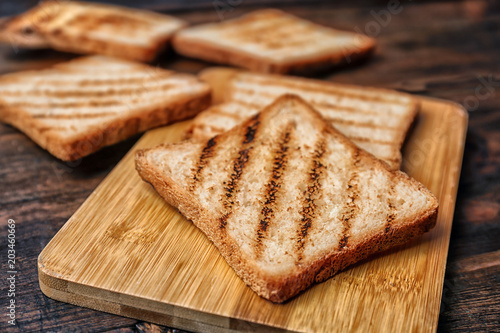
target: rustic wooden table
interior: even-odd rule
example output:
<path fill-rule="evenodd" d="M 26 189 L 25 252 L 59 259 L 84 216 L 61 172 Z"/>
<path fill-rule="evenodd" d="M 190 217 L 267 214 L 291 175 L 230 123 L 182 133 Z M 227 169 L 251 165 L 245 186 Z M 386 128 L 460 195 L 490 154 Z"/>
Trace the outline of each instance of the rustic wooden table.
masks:
<path fill-rule="evenodd" d="M 454 100 L 469 109 L 470 119 L 444 284 L 438 331 L 500 331 L 500 44 L 500 3 L 493 1 L 457 1 L 419 2 L 401 1 L 398 12 L 383 16 L 380 11 L 387 11 L 388 1 L 378 1 L 370 5 L 368 1 L 350 2 L 334 5 L 323 2 L 287 1 L 275 6 L 320 23 L 348 30 L 359 29 L 377 38 L 379 46 L 372 60 L 354 68 L 327 73 L 321 77 L 333 81 L 398 89 L 416 94 Z M 64 163 L 54 158 L 14 128 L 0 124 L 0 240 L 6 245 L 8 219 L 16 220 L 17 281 L 16 288 L 17 326 L 11 327 L 3 313 L 0 323 L 0 331 L 100 331 L 143 332 L 178 331 L 172 329 L 58 302 L 44 296 L 39 289 L 36 261 L 41 250 L 137 140 L 139 135 L 74 163 Z M 166 10 L 194 23 L 198 23 L 232 17 L 257 8 L 272 1 L 193 1 L 186 10 L 181 1 L 162 2 L 150 0 L 142 5 L 157 10 Z M 43 67 L 75 56 L 51 51 L 22 51 L 7 45 L 0 48 L 0 73 Z M 195 74 L 209 64 L 168 54 L 157 61 L 161 66 Z M 10 14 L 27 7 L 35 1 L 2 1 L 0 12 Z M 4 312 L 8 301 L 6 288 L 0 295 L 0 303 Z M 6 262 L 6 246 L 2 245 L 2 257 Z M 5 281 L 7 268 L 3 265 L 1 276 Z"/>

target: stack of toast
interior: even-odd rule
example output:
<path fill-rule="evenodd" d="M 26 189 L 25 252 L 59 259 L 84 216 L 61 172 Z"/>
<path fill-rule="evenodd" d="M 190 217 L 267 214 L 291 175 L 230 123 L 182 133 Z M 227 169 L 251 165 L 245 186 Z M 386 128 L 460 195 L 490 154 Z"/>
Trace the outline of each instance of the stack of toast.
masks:
<path fill-rule="evenodd" d="M 325 280 L 346 267 L 372 254 L 402 243 L 429 230 L 435 224 L 438 204 L 434 196 L 420 184 L 402 172 L 389 170 L 386 164 L 358 147 L 338 131 L 305 101 L 294 95 L 284 95 L 262 111 L 229 131 L 203 141 L 186 141 L 138 151 L 136 157 L 136 167 L 142 178 L 151 184 L 162 197 L 205 233 L 244 282 L 259 295 L 274 302 L 286 301 L 311 285 Z"/>
<path fill-rule="evenodd" d="M 418 101 L 406 94 L 382 89 L 359 87 L 322 81 L 277 75 L 270 75 L 244 72 L 225 68 L 211 68 L 200 73 L 199 77 L 211 85 L 213 98 L 218 104 L 199 114 L 194 120 L 186 137 L 205 138 L 224 132 L 257 112 L 284 93 L 292 93 L 300 96 L 309 103 L 340 131 L 359 146 L 387 163 L 394 170 L 399 169 L 402 157 L 400 151 L 406 136 L 417 114 L 419 106 Z"/>
<path fill-rule="evenodd" d="M 419 108 L 418 102 L 409 95 L 387 90 L 344 85 L 274 74 L 261 74 L 221 68 L 208 69 L 197 76 L 183 74 L 136 62 L 151 61 L 171 38 L 176 51 L 185 55 L 268 73 L 311 72 L 368 55 L 376 45 L 370 38 L 321 26 L 277 10 L 258 11 L 233 20 L 183 29 L 184 21 L 162 15 L 102 5 L 90 6 L 84 3 L 48 1 L 28 12 L 2 23 L 0 39 L 28 47 L 51 47 L 65 51 L 94 54 L 41 70 L 10 74 L 0 77 L 0 120 L 18 128 L 56 157 L 69 161 L 84 157 L 102 148 L 149 129 L 196 116 L 186 134 L 188 140 L 137 151 L 136 168 L 143 180 L 151 184 L 162 197 L 205 233 L 244 282 L 259 295 L 273 302 L 284 302 L 314 284 L 325 280 L 350 265 L 376 253 L 402 243 L 429 230 L 436 223 L 438 200 L 421 184 L 399 170 L 402 145 Z"/>

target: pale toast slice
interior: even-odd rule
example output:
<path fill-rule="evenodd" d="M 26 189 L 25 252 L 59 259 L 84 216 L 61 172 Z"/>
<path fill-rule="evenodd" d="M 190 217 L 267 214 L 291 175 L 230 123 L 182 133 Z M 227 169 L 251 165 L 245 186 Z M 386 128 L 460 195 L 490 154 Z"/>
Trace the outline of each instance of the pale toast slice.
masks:
<path fill-rule="evenodd" d="M 192 75 L 178 73 L 134 62 L 103 56 L 88 56 L 59 64 L 47 69 L 13 73 L 0 77 L 0 121 L 13 125 L 29 136 L 34 141 L 55 156 L 63 160 L 70 161 L 86 156 L 105 146 L 110 145 L 151 128 L 192 117 L 210 105 L 210 87 Z"/>
<path fill-rule="evenodd" d="M 175 49 L 180 54 L 217 63 L 237 66 L 260 72 L 271 73 L 312 73 L 335 66 L 352 63 L 371 54 L 375 46 L 375 41 L 367 36 L 352 32 L 342 31 L 320 25 L 275 9 L 266 9 L 252 12 L 235 19 L 228 20 L 223 22 L 205 24 L 184 29 L 175 34 L 172 42 Z"/>
<path fill-rule="evenodd" d="M 142 179 L 151 184 L 162 197 L 205 233 L 244 282 L 259 295 L 274 302 L 283 302 L 315 283 L 323 281 L 350 265 L 378 252 L 403 243 L 433 227 L 436 220 L 438 205 L 437 199 L 421 184 L 400 171 L 390 171 L 385 164 L 352 143 L 298 96 L 285 95 L 261 112 L 229 131 L 202 142 L 191 140 L 140 150 L 136 153 L 136 167 Z"/>
<path fill-rule="evenodd" d="M 214 103 L 221 103 L 201 113 L 196 117 L 186 135 L 198 139 L 208 138 L 229 129 L 255 114 L 283 94 L 292 93 L 301 96 L 325 117 L 332 125 L 360 147 L 389 164 L 392 169 L 399 169 L 402 160 L 401 149 L 407 134 L 418 112 L 419 104 L 417 100 L 409 95 L 385 89 L 363 87 L 295 77 L 253 73 L 224 68 L 210 68 L 200 73 L 199 77 L 212 86 Z"/>
<path fill-rule="evenodd" d="M 111 5 L 70 1 L 45 1 L 29 11 L 5 21 L 0 26 L 0 40 L 20 47 L 31 48 L 53 48 L 57 50 L 82 54 L 100 54 L 146 62 L 152 61 L 168 44 L 174 32 L 187 25 L 185 21 L 166 15 L 144 10 L 134 9 Z"/>

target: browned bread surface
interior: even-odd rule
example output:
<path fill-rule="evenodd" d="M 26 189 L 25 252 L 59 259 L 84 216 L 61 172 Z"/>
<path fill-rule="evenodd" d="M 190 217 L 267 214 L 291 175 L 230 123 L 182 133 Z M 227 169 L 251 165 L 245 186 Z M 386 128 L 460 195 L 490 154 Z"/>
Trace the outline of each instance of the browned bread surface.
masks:
<path fill-rule="evenodd" d="M 141 177 L 153 186 L 160 195 L 205 233 L 244 282 L 259 295 L 274 302 L 283 302 L 315 283 L 323 281 L 344 268 L 375 253 L 405 242 L 433 227 L 436 220 L 438 204 L 436 199 L 424 186 L 400 171 L 390 171 L 385 164 L 351 143 L 346 137 L 336 130 L 305 102 L 296 96 L 285 95 L 261 112 L 229 131 L 202 142 L 186 141 L 138 151 L 136 155 L 136 167 Z"/>
<path fill-rule="evenodd" d="M 191 75 L 178 73 L 142 64 L 104 56 L 89 56 L 56 65 L 47 69 L 14 73 L 0 77 L 0 120 L 17 127 L 43 148 L 62 160 L 75 160 L 148 129 L 192 117 L 210 105 L 210 87 Z"/>
<path fill-rule="evenodd" d="M 227 64 L 245 68 L 255 71 L 270 73 L 304 73 L 317 72 L 336 65 L 349 64 L 370 54 L 375 46 L 374 40 L 361 34 L 337 30 L 311 22 L 275 9 L 267 9 L 252 12 L 241 17 L 223 22 L 206 24 L 184 29 L 176 33 L 172 42 L 176 51 L 181 54 L 222 64 Z"/>
<path fill-rule="evenodd" d="M 291 93 L 301 96 L 325 117 L 332 125 L 360 147 L 389 164 L 392 169 L 399 169 L 402 157 L 400 151 L 408 131 L 417 114 L 419 105 L 417 101 L 409 95 L 389 90 L 347 85 L 294 77 L 252 73 L 222 68 L 209 68 L 198 76 L 212 86 L 214 103 L 221 103 L 197 115 L 186 136 L 198 139 L 204 139 L 223 132 L 244 121 L 285 93 Z"/>
<path fill-rule="evenodd" d="M 165 48 L 174 32 L 187 25 L 184 21 L 170 16 L 148 11 L 101 4 L 70 1 L 46 1 L 34 8 L 18 16 L 12 18 L 0 24 L 0 40 L 22 47 L 31 48 L 46 48 L 50 47 L 58 50 L 83 54 L 100 54 L 147 62 L 153 60 L 159 52 Z"/>

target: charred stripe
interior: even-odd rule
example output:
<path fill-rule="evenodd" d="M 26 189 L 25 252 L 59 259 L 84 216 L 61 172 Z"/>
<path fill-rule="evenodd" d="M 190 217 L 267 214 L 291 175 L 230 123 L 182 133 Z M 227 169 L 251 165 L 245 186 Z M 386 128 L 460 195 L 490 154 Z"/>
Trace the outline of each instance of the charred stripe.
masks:
<path fill-rule="evenodd" d="M 160 84 L 149 87 L 138 84 L 136 87 L 122 88 L 116 88 L 108 89 L 102 88 L 98 90 L 77 90 L 82 87 L 78 86 L 73 87 L 75 90 L 62 91 L 54 90 L 25 91 L 1 93 L 11 97 L 20 96 L 40 96 L 65 98 L 66 97 L 102 97 L 106 98 L 125 95 L 132 96 L 137 96 L 154 91 L 161 90 L 179 88 L 179 85 L 170 83 L 165 84 Z M 38 105 L 40 103 L 33 103 L 34 105 Z M 68 85 L 74 84 L 71 81 Z"/>
<path fill-rule="evenodd" d="M 328 116 L 328 111 L 341 111 L 354 112 L 357 114 L 362 114 L 379 116 L 384 117 L 388 116 L 393 117 L 404 117 L 407 115 L 401 115 L 394 113 L 387 114 L 387 112 L 384 113 L 371 110 L 362 110 L 356 107 L 342 106 L 333 103 L 329 103 L 325 101 L 316 101 L 307 98 L 307 95 L 298 93 L 301 96 L 313 106 L 317 108 L 324 116 Z M 280 96 L 280 94 L 266 92 L 262 92 L 256 93 L 251 89 L 243 88 L 238 87 L 233 94 L 236 93 L 240 93 L 253 96 L 256 94 L 260 96 L 265 96 L 274 99 Z M 235 102 L 245 107 L 249 108 L 253 108 L 257 110 L 261 109 L 264 106 L 260 103 L 246 102 L 233 96 L 231 98 L 231 102 Z"/>
<path fill-rule="evenodd" d="M 247 125 L 247 130 L 245 134 L 245 138 L 243 142 L 243 144 L 247 144 L 251 143 L 254 139 L 256 132 L 260 123 L 259 118 L 260 114 L 256 114 L 256 115 L 252 117 L 252 122 L 248 127 Z"/>
<path fill-rule="evenodd" d="M 245 83 L 258 85 L 260 87 L 264 86 L 269 88 L 276 87 L 282 87 L 287 88 L 290 90 L 295 89 L 300 90 L 300 96 L 310 93 L 322 93 L 326 95 L 332 95 L 332 94 L 343 97 L 354 98 L 369 101 L 400 105 L 406 105 L 410 102 L 405 102 L 398 100 L 384 98 L 384 94 L 372 95 L 363 94 L 362 89 L 359 89 L 360 93 L 354 90 L 348 91 L 336 85 L 324 85 L 305 82 L 282 79 L 276 79 L 253 75 L 246 75 L 240 80 Z M 293 94 L 293 91 L 289 92 Z"/>
<path fill-rule="evenodd" d="M 316 143 L 314 153 L 313 151 L 312 165 L 309 174 L 309 184 L 307 188 L 303 202 L 303 206 L 300 213 L 302 217 L 300 223 L 300 230 L 298 231 L 297 244 L 297 250 L 298 254 L 297 261 L 300 262 L 303 258 L 303 252 L 306 239 L 308 235 L 308 232 L 311 227 L 313 222 L 316 217 L 316 210 L 317 206 L 315 202 L 319 195 L 321 186 L 320 179 L 325 166 L 322 162 L 322 160 L 326 147 L 326 143 L 323 138 Z"/>
<path fill-rule="evenodd" d="M 158 83 L 162 82 L 166 83 L 168 81 L 162 81 L 174 75 L 171 73 L 163 73 L 159 74 L 155 73 L 150 74 L 148 73 L 140 73 L 140 76 L 132 77 L 121 77 L 110 79 L 102 78 L 104 79 L 89 79 L 79 78 L 73 79 L 75 72 L 69 73 L 60 73 L 60 76 L 58 80 L 48 79 L 43 79 L 43 86 L 64 86 L 75 85 L 80 88 L 88 86 L 97 87 L 103 85 L 108 86 L 116 86 L 133 84 L 138 85 L 149 82 L 154 81 Z M 2 94 L 13 96 L 18 96 L 24 93 L 22 90 L 7 90 L 2 92 Z M 111 76 L 115 77 L 120 75 L 120 72 L 112 71 L 106 72 Z M 31 94 L 36 93 L 40 94 L 49 92 L 52 90 L 40 90 L 33 92 L 28 92 Z M 12 81 L 12 83 L 19 83 L 19 81 Z M 137 74 L 140 72 L 135 72 L 132 74 Z"/>
<path fill-rule="evenodd" d="M 359 196 L 358 191 L 358 184 L 357 186 L 358 175 L 356 171 L 360 160 L 359 155 L 359 150 L 356 149 L 353 158 L 352 171 L 349 179 L 347 185 L 347 194 L 345 207 L 341 219 L 343 226 L 342 236 L 339 243 L 339 250 L 340 250 L 347 246 L 350 235 L 351 224 L 351 220 L 355 217 L 358 209 L 356 202 Z"/>
<path fill-rule="evenodd" d="M 274 207 L 276 204 L 276 200 L 278 192 L 281 188 L 283 180 L 282 177 L 286 169 L 287 161 L 288 145 L 291 135 L 291 129 L 289 126 L 281 135 L 278 149 L 275 151 L 273 161 L 273 167 L 271 175 L 266 186 L 266 200 L 260 214 L 261 216 L 257 231 L 257 255 L 260 255 L 262 248 L 262 239 L 265 238 L 270 223 L 274 217 Z"/>
<path fill-rule="evenodd" d="M 35 114 L 34 113 L 33 118 L 38 119 L 80 119 L 97 118 L 104 117 L 115 116 L 119 113 L 115 112 L 100 112 L 98 113 L 79 113 L 57 114 Z"/>
<path fill-rule="evenodd" d="M 234 196 L 238 191 L 238 183 L 242 175 L 250 156 L 250 152 L 254 147 L 249 145 L 254 139 L 260 122 L 259 119 L 260 113 L 251 118 L 250 123 L 247 127 L 241 147 L 238 153 L 238 155 L 233 164 L 232 172 L 225 188 L 224 201 L 224 208 L 225 212 L 220 219 L 220 223 L 219 225 L 220 229 L 225 229 L 229 217 L 232 213 L 232 207 L 234 204 Z"/>
<path fill-rule="evenodd" d="M 218 137 L 214 137 L 210 139 L 209 139 L 202 150 L 193 176 L 193 181 L 191 185 L 191 189 L 192 191 L 201 180 L 201 174 L 203 170 L 208 163 L 208 159 L 212 158 L 214 154 L 214 148 L 216 144 L 216 138 Z"/>

